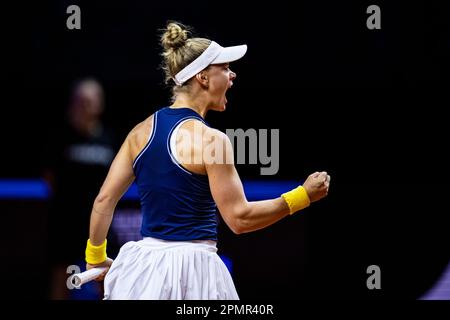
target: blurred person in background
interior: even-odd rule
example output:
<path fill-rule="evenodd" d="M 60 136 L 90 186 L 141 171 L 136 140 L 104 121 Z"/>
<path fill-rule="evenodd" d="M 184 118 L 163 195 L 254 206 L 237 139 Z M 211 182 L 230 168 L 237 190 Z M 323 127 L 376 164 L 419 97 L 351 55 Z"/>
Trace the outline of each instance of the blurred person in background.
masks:
<path fill-rule="evenodd" d="M 67 288 L 66 282 L 68 277 L 67 266 L 72 265 L 85 266 L 79 259 L 85 254 L 79 244 L 85 240 L 88 234 L 89 219 L 92 203 L 113 159 L 116 149 L 113 135 L 103 124 L 101 118 L 104 111 L 104 91 L 100 83 L 92 78 L 87 78 L 77 82 L 73 87 L 65 121 L 58 128 L 52 129 L 44 154 L 43 165 L 43 176 L 50 188 L 52 193 L 48 223 L 48 243 L 49 283 L 49 299 L 63 299 L 74 298 L 79 292 Z M 93 294 L 101 295 L 101 287 L 93 282 Z"/>

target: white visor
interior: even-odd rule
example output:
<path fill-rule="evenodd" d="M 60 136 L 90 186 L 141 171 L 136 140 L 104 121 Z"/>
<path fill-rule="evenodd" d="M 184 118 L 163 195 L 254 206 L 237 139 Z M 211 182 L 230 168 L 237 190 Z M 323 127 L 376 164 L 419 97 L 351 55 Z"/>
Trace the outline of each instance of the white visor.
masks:
<path fill-rule="evenodd" d="M 201 55 L 175 75 L 176 76 L 172 78 L 179 87 L 188 80 L 207 67 L 212 64 L 219 64 L 232 62 L 237 60 L 243 57 L 247 50 L 247 45 L 243 45 L 227 47 L 223 47 L 216 43 L 217 42 L 212 41 L 208 47 Z"/>

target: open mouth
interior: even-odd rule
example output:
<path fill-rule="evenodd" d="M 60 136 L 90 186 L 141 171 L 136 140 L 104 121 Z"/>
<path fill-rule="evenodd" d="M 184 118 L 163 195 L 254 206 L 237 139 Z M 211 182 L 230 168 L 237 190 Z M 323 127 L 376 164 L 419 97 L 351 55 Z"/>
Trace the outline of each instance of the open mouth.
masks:
<path fill-rule="evenodd" d="M 231 87 L 232 87 L 233 83 L 234 82 L 230 82 L 230 83 L 226 91 L 225 92 L 224 96 L 225 104 L 227 103 L 227 99 L 226 94 Z"/>

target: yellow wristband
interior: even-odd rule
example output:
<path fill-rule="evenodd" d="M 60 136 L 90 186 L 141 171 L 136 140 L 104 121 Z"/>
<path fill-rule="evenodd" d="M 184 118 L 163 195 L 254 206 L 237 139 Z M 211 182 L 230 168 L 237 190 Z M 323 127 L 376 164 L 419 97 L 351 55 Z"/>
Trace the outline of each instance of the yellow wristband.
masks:
<path fill-rule="evenodd" d="M 302 186 L 298 186 L 298 187 L 292 190 L 281 195 L 281 197 L 285 200 L 289 207 L 291 215 L 296 212 L 309 206 L 310 204 L 310 200 L 308 195 L 304 187 Z"/>
<path fill-rule="evenodd" d="M 85 253 L 86 254 L 86 258 L 85 259 L 87 263 L 92 264 L 98 264 L 103 262 L 106 261 L 107 257 L 106 252 L 106 246 L 107 242 L 106 238 L 105 240 L 101 245 L 97 246 L 92 245 L 89 238 L 87 241 L 87 245 Z"/>

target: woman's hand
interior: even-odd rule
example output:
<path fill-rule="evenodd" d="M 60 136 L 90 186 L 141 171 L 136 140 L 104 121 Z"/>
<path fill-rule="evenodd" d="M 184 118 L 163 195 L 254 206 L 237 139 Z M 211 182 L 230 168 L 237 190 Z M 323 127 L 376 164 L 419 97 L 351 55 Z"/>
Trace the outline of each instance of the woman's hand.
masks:
<path fill-rule="evenodd" d="M 308 176 L 306 180 L 303 185 L 308 194 L 310 201 L 313 202 L 317 201 L 327 196 L 329 188 L 330 182 L 330 175 L 328 175 L 326 171 L 321 172 L 316 172 Z"/>
<path fill-rule="evenodd" d="M 106 267 L 106 269 L 100 276 L 93 280 L 98 281 L 102 281 L 106 275 L 106 274 L 109 270 L 109 269 L 113 262 L 113 259 L 109 258 L 108 258 L 102 263 L 93 265 L 88 263 L 86 265 L 86 270 L 99 267 Z"/>

